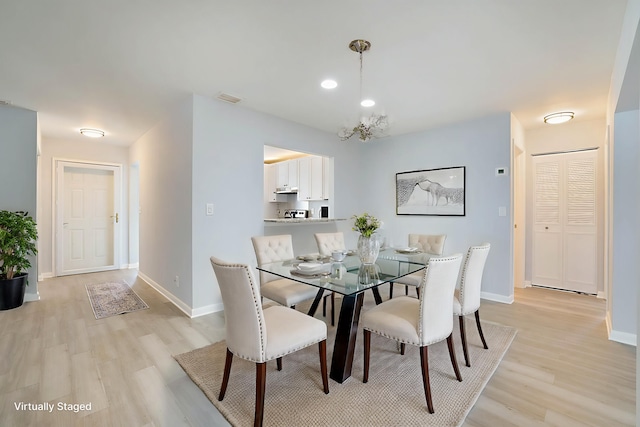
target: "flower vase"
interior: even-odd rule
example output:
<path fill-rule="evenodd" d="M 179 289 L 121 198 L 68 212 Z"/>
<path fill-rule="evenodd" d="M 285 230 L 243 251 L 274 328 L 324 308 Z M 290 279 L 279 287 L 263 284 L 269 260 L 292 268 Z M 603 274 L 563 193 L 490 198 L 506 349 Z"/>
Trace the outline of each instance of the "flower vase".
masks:
<path fill-rule="evenodd" d="M 360 235 L 358 239 L 357 246 L 357 253 L 362 263 L 367 265 L 375 263 L 379 254 L 380 246 L 380 242 L 375 234 L 369 237 L 363 236 L 365 235 Z"/>

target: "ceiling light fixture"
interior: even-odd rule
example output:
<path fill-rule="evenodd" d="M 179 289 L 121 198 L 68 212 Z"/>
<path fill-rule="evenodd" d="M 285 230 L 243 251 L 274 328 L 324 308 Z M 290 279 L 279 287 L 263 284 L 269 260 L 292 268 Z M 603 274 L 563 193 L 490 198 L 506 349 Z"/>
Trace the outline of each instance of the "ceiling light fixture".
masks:
<path fill-rule="evenodd" d="M 574 118 L 574 112 L 556 112 L 558 113 L 553 113 L 548 115 L 544 117 L 544 122 L 546 123 L 553 124 L 557 124 L 566 122 Z"/>
<path fill-rule="evenodd" d="M 344 141 L 357 134 L 359 141 L 366 142 L 373 138 L 384 136 L 384 132 L 388 126 L 388 120 L 386 115 L 381 115 L 373 113 L 368 117 L 362 117 L 356 126 L 350 127 L 344 127 L 338 132 L 338 136 Z M 363 61 L 363 52 L 368 51 L 371 47 L 371 42 L 360 39 L 356 39 L 349 44 L 349 48 L 353 51 L 359 54 L 360 68 L 360 94 L 361 106 L 368 107 L 375 105 L 375 101 L 368 99 L 362 101 Z"/>
<path fill-rule="evenodd" d="M 105 133 L 104 131 L 98 129 L 82 128 L 81 130 L 80 128 L 80 133 L 85 136 L 93 138 L 97 138 L 104 137 Z"/>
<path fill-rule="evenodd" d="M 321 87 L 325 89 L 333 89 L 337 87 L 337 82 L 334 80 L 328 79 L 321 82 Z"/>

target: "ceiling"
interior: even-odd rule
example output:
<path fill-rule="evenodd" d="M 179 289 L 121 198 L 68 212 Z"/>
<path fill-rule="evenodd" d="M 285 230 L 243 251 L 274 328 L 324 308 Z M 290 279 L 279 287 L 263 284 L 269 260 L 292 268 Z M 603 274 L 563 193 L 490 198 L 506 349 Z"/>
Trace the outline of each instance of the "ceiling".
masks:
<path fill-rule="evenodd" d="M 171 106 L 193 93 L 212 98 L 222 92 L 244 99 L 237 107 L 261 111 L 333 133 L 359 118 L 358 55 L 347 48 L 350 41 L 359 37 L 371 41 L 372 49 L 364 54 L 364 92 L 378 101 L 372 111 L 390 116 L 389 135 L 399 135 L 511 110 L 526 129 L 542 125 L 542 116 L 555 111 L 574 110 L 578 121 L 604 117 L 611 74 L 626 5 L 625 0 L 365 0 L 306 2 L 295 0 L 178 0 L 55 0 L 0 0 L 0 99 L 38 112 L 43 139 L 83 141 L 78 128 L 95 127 L 107 132 L 103 142 L 124 145 L 133 143 L 164 116 Z M 337 80 L 339 86 L 329 92 L 318 85 L 328 76 Z"/>

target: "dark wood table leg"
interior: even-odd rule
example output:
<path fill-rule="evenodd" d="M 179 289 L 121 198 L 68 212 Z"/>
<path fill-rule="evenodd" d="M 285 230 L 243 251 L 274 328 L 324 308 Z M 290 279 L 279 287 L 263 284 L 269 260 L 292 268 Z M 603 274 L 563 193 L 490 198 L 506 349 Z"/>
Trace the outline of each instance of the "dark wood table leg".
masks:
<path fill-rule="evenodd" d="M 330 378 L 340 383 L 342 383 L 351 376 L 352 365 L 354 356 L 357 332 L 360 313 L 363 304 L 364 296 L 364 291 L 354 295 L 343 296 L 337 327 L 331 367 Z"/>
<path fill-rule="evenodd" d="M 318 306 L 321 300 L 324 293 L 325 289 L 321 288 L 319 288 L 318 292 L 308 312 L 308 315 L 312 317 L 314 316 Z"/>
<path fill-rule="evenodd" d="M 378 287 L 375 287 L 371 289 L 375 300 L 376 305 L 378 305 L 382 303 L 382 299 L 380 294 L 379 291 Z"/>

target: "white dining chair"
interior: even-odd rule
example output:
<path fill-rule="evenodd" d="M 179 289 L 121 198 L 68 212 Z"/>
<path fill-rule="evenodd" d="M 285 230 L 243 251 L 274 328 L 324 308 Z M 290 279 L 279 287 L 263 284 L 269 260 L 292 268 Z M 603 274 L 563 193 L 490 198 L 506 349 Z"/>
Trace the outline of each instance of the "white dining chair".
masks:
<path fill-rule="evenodd" d="M 323 321 L 282 306 L 274 306 L 262 309 L 260 289 L 255 281 L 252 270 L 246 265 L 229 263 L 211 256 L 210 260 L 219 285 L 224 307 L 227 350 L 223 377 L 218 400 L 223 401 L 229 380 L 233 356 L 254 362 L 256 366 L 256 381 L 254 426 L 262 426 L 266 383 L 266 362 L 276 359 L 278 371 L 282 370 L 282 357 L 311 345 L 318 343 L 321 371 L 324 393 L 329 394 L 326 355 L 327 326 Z"/>
<path fill-rule="evenodd" d="M 446 235 L 435 235 L 413 234 L 409 234 L 408 238 L 409 246 L 417 248 L 426 254 L 440 256 L 443 254 Z M 403 284 L 405 285 L 405 295 L 408 295 L 409 286 L 415 287 L 418 295 L 419 295 L 419 289 L 422 278 L 422 270 L 402 277 L 389 284 L 389 298 L 393 298 L 393 287 L 394 283 Z"/>
<path fill-rule="evenodd" d="M 314 237 L 316 241 L 319 253 L 321 257 L 331 256 L 334 251 L 346 251 L 346 247 L 343 232 L 334 232 L 332 233 L 315 233 Z M 335 293 L 331 292 L 323 297 L 323 314 L 326 318 L 326 312 L 327 298 L 331 296 L 331 325 L 335 326 Z"/>
<path fill-rule="evenodd" d="M 259 275 L 260 279 L 260 289 L 261 295 L 282 305 L 295 308 L 296 305 L 304 301 L 315 298 L 318 288 L 267 273 L 261 271 Z M 274 235 L 272 236 L 256 236 L 252 237 L 252 241 L 258 265 L 274 262 L 294 259 L 294 254 L 291 235 Z"/>
<path fill-rule="evenodd" d="M 489 349 L 482 331 L 479 314 L 482 277 L 484 269 L 490 248 L 490 243 L 484 243 L 480 245 L 470 247 L 467 253 L 457 287 L 453 302 L 453 314 L 459 318 L 460 332 L 466 366 L 471 367 L 470 362 L 466 337 L 465 316 L 474 313 L 477 327 L 484 349 Z"/>
<path fill-rule="evenodd" d="M 373 333 L 392 339 L 400 343 L 401 354 L 404 354 L 406 344 L 420 347 L 420 357 L 424 391 L 429 413 L 434 413 L 430 387 L 428 360 L 428 346 L 446 339 L 450 357 L 457 380 L 462 381 L 455 355 L 452 333 L 453 329 L 453 318 L 452 301 L 462 258 L 462 253 L 446 257 L 434 257 L 430 258 L 424 271 L 419 299 L 403 296 L 388 300 L 363 313 L 361 321 L 364 332 L 364 369 L 363 382 L 368 383 L 371 335 Z"/>
<path fill-rule="evenodd" d="M 345 240 L 343 232 L 333 232 L 331 233 L 315 233 L 314 235 L 317 245 L 320 256 L 326 257 L 327 256 L 331 256 L 333 251 L 342 251 L 346 250 Z"/>

